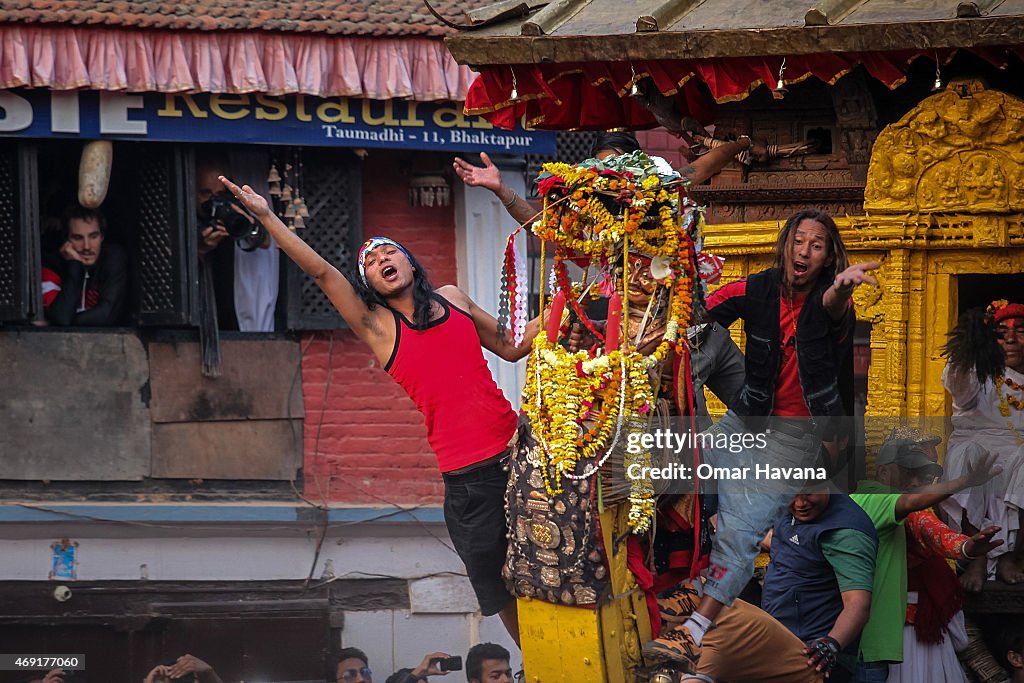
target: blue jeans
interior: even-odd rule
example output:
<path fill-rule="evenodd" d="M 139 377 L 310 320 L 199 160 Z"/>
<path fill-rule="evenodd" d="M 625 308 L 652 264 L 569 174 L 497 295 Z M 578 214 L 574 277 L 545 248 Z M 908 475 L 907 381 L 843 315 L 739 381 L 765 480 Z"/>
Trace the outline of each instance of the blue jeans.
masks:
<path fill-rule="evenodd" d="M 865 662 L 861 661 L 858 665 L 854 679 L 855 683 L 886 683 L 889 671 L 889 662 Z"/>
<path fill-rule="evenodd" d="M 766 448 L 744 449 L 734 453 L 728 448 L 706 449 L 702 461 L 716 468 L 748 468 L 746 476 L 738 479 L 716 478 L 718 498 L 718 520 L 710 557 L 710 564 L 704 592 L 725 605 L 731 605 L 752 577 L 755 558 L 759 552 L 759 543 L 805 482 L 781 481 L 756 477 L 756 466 L 801 467 L 814 465 L 820 450 L 820 438 L 808 433 L 798 438 L 775 430 L 765 434 Z M 716 441 L 734 434 L 750 433 L 740 418 L 730 410 L 709 432 L 716 434 Z"/>

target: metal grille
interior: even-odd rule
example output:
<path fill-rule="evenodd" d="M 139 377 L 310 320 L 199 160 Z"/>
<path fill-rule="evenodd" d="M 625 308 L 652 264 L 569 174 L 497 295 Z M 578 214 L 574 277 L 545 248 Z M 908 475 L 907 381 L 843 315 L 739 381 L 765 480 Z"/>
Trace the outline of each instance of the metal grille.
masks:
<path fill-rule="evenodd" d="M 555 156 L 541 155 L 527 155 L 527 162 L 526 177 L 529 196 L 532 200 L 537 198 L 535 179 L 539 174 L 544 163 L 559 161 L 574 163 L 584 160 L 590 156 L 592 146 L 597 132 L 556 132 L 556 152 Z"/>
<path fill-rule="evenodd" d="M 180 285 L 177 281 L 177 264 L 175 258 L 172 222 L 170 213 L 172 180 L 170 176 L 170 164 L 158 163 L 140 164 L 141 174 L 139 181 L 139 229 L 140 233 L 139 262 L 139 275 L 142 293 L 142 313 L 174 311 L 178 303 L 177 290 Z"/>
<path fill-rule="evenodd" d="M 358 163 L 339 160 L 339 154 L 306 150 L 304 154 L 302 190 L 309 212 L 306 227 L 298 233 L 313 249 L 343 272 L 353 272 L 361 227 L 361 170 Z M 344 326 L 344 322 L 327 297 L 313 280 L 292 265 L 289 270 L 289 328 L 294 329 L 332 329 Z"/>
<path fill-rule="evenodd" d="M 10 143 L 0 145 L 0 310 L 13 312 L 20 307 L 22 299 L 19 292 L 19 230 L 19 195 L 17 178 L 18 158 L 17 145 Z"/>

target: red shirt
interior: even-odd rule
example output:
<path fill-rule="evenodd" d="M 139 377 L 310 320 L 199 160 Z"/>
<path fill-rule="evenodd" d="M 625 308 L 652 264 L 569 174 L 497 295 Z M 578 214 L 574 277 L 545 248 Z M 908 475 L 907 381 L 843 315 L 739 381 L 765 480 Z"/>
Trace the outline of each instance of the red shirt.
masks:
<path fill-rule="evenodd" d="M 773 415 L 784 417 L 802 417 L 810 415 L 804 399 L 800 382 L 796 352 L 796 324 L 807 294 L 791 300 L 780 298 L 780 338 L 781 348 L 779 372 L 777 376 L 773 406 Z"/>
<path fill-rule="evenodd" d="M 406 391 L 424 417 L 428 441 L 437 458 L 440 470 L 444 472 L 460 469 L 500 454 L 507 446 L 517 426 L 517 415 L 495 382 L 483 356 L 479 337 L 471 317 L 442 298 L 436 297 L 446 311 L 424 329 L 418 329 L 396 311 L 397 336 L 394 351 L 385 369 Z"/>
<path fill-rule="evenodd" d="M 784 298 L 780 299 L 780 365 L 776 379 L 773 406 L 773 415 L 785 417 L 810 416 L 802 393 L 795 350 L 795 333 L 797 320 L 807 295 L 798 298 L 793 298 L 791 307 L 789 301 Z M 741 280 L 724 285 L 707 297 L 706 306 L 709 311 L 733 298 L 741 298 L 746 296 L 746 280 Z"/>

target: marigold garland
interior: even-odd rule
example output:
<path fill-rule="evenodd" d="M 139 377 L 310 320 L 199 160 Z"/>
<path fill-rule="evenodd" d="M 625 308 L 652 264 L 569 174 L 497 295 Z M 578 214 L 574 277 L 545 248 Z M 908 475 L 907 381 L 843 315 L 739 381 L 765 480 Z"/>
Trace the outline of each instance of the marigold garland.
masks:
<path fill-rule="evenodd" d="M 575 480 L 593 476 L 616 448 L 624 421 L 650 414 L 657 396 L 649 374 L 670 355 L 683 328 L 690 322 L 696 272 L 695 242 L 680 223 L 678 177 L 660 175 L 653 161 L 641 153 L 617 156 L 617 166 L 546 164 L 538 185 L 546 203 L 544 213 L 531 228 L 542 240 L 542 261 L 546 242 L 556 244 L 554 272 L 558 289 L 566 292 L 568 305 L 593 334 L 597 332 L 577 301 L 580 292 L 570 284 L 564 263 L 571 253 L 584 254 L 611 266 L 619 290 L 624 293 L 629 264 L 626 255 L 632 249 L 648 256 L 671 258 L 671 272 L 665 283 L 672 289 L 664 338 L 650 355 L 640 354 L 622 334 L 621 347 L 596 356 L 584 350 L 571 352 L 557 342 L 550 342 L 543 332 L 534 338 L 522 403 L 541 445 L 545 486 L 550 496 L 563 493 L 565 479 Z M 629 523 L 635 534 L 648 531 L 656 508 L 652 482 L 639 478 L 631 481 Z M 650 466 L 650 453 L 626 453 L 626 465 Z M 623 301 L 624 321 L 628 316 L 628 299 Z M 696 229 L 691 221 L 686 228 Z"/>
<path fill-rule="evenodd" d="M 1021 386 L 1008 377 L 998 377 L 995 381 L 995 387 L 997 395 L 999 399 L 999 406 L 1000 414 L 1007 419 L 1007 426 L 1013 434 L 1017 445 L 1024 445 L 1024 436 L 1016 428 L 1012 419 L 1011 406 L 1018 411 L 1024 410 L 1024 402 L 1020 399 L 1012 394 L 1003 392 L 1004 385 L 1008 385 L 1012 390 L 1020 390 Z"/>

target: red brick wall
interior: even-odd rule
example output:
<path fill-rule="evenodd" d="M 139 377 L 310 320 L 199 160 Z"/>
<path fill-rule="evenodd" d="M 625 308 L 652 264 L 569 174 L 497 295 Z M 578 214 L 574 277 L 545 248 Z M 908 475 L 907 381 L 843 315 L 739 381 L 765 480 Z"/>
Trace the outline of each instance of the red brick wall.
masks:
<path fill-rule="evenodd" d="M 688 163 L 678 149 L 684 144 L 682 140 L 673 135 L 663 128 L 636 132 L 637 139 L 642 149 L 650 155 L 663 157 L 670 163 L 672 167 L 677 169 Z"/>
<path fill-rule="evenodd" d="M 305 495 L 311 500 L 345 504 L 386 505 L 440 504 L 443 490 L 434 455 L 427 444 L 422 417 L 404 391 L 387 375 L 365 345 L 347 330 L 306 335 L 303 339 L 302 373 L 305 413 L 304 442 Z M 364 237 L 380 234 L 394 238 L 408 248 L 426 268 L 435 287 L 456 282 L 454 209 L 450 208 L 411 208 L 407 198 L 408 169 L 412 167 L 413 153 L 371 150 L 363 174 L 363 205 Z"/>

